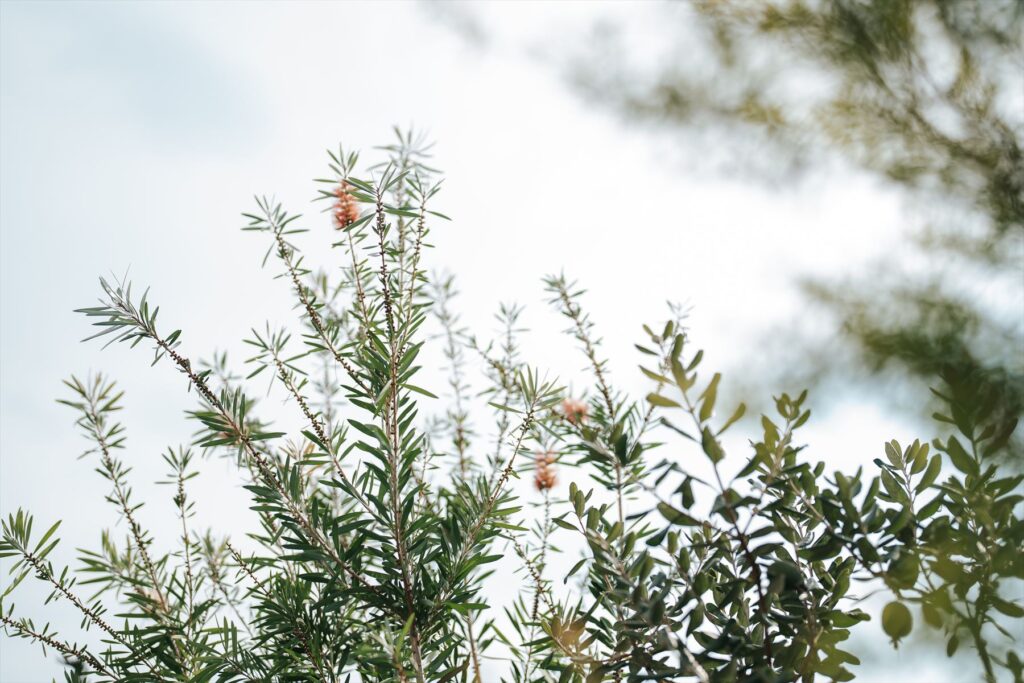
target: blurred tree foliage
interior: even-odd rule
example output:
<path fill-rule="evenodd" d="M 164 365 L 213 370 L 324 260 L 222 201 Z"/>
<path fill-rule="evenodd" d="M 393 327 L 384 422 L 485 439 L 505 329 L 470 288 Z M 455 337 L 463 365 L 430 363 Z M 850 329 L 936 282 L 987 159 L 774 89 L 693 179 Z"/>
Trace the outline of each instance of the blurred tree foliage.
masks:
<path fill-rule="evenodd" d="M 754 168 L 775 182 L 786 182 L 809 166 L 819 170 L 838 159 L 872 173 L 908 198 L 915 209 L 913 247 L 888 257 L 851 279 L 808 279 L 801 284 L 809 298 L 833 314 L 852 363 L 836 363 L 837 346 L 785 339 L 786 348 L 815 349 L 819 361 L 809 372 L 780 378 L 797 385 L 823 380 L 860 378 L 867 367 L 877 379 L 921 379 L 936 375 L 983 380 L 1009 415 L 1018 415 L 1024 405 L 1024 251 L 1024 164 L 1021 151 L 1024 126 L 1024 37 L 1021 0 L 806 0 L 790 1 L 694 0 L 661 7 L 659 27 L 672 38 L 669 47 L 652 47 L 653 40 L 629 42 L 628 30 L 604 27 L 585 59 L 577 60 L 573 76 L 593 100 L 615 107 L 630 119 L 653 123 L 691 143 L 703 139 L 747 172 Z M 786 373 L 806 363 L 779 362 Z"/>

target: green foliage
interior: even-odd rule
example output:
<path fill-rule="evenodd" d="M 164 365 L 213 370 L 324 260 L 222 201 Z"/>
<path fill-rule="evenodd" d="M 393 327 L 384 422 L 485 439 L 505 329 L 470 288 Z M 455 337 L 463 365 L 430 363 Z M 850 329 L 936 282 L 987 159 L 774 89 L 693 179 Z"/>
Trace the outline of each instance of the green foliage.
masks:
<path fill-rule="evenodd" d="M 165 453 L 172 506 L 182 529 L 169 554 L 156 554 L 150 533 L 138 523 L 123 426 L 115 420 L 123 396 L 107 378 L 71 379 L 65 404 L 74 410 L 127 535 L 103 532 L 99 550 L 83 550 L 77 572 L 50 564 L 58 524 L 36 535 L 31 514 L 18 510 L 3 523 L 0 556 L 13 562 L 0 613 L 6 635 L 30 639 L 66 658 L 68 681 L 549 681 L 570 682 L 670 680 L 739 681 L 851 680 L 858 659 L 843 645 L 855 625 L 869 619 L 855 586 L 892 593 L 878 629 L 897 643 L 914 629 L 913 609 L 956 650 L 961 642 L 976 649 L 989 681 L 1001 667 L 1020 677 L 1020 662 L 1003 640 L 1024 615 L 1007 587 L 1024 578 L 1021 476 L 1006 474 L 1000 458 L 1017 426 L 988 384 L 949 372 L 935 395 L 947 407 L 935 419 L 956 432 L 927 443 L 883 445 L 875 474 L 832 472 L 805 459 L 796 435 L 810 417 L 806 393 L 776 397 L 774 414 L 761 417 L 759 438 L 736 456 L 722 439 L 746 412 L 744 406 L 722 411 L 719 373 L 704 374 L 701 351 L 692 350 L 678 310 L 638 347 L 651 388 L 644 401 L 618 392 L 578 287 L 561 275 L 544 280 L 552 301 L 589 364 L 593 390 L 576 397 L 525 364 L 518 348 L 520 308 L 501 306 L 499 339 L 486 343 L 459 327 L 451 278 L 427 278 L 422 264 L 438 186 L 419 140 L 402 133 L 371 176 L 358 178 L 356 154 L 331 154 L 329 192 L 342 267 L 340 281 L 306 268 L 296 240 L 298 217 L 261 198 L 247 228 L 268 241 L 267 258 L 297 301 L 302 335 L 267 325 L 248 339 L 247 379 L 234 375 L 224 355 L 193 363 L 180 331 L 163 332 L 146 294 L 137 299 L 128 283 L 101 281 L 101 305 L 82 309 L 108 341 L 151 346 L 154 365 L 177 369 L 197 398 L 195 444 Z M 195 527 L 188 484 L 208 456 L 230 454 L 250 496 L 255 528 L 240 542 Z M 30 574 L 79 611 L 84 629 L 99 633 L 100 645 L 82 646 L 15 614 L 10 595 Z M 263 419 L 246 383 L 259 377 L 286 394 L 305 424 L 298 434 L 285 434 Z M 421 414 L 443 401 L 416 379 L 427 344 L 436 344 L 447 362 L 449 407 L 432 416 Z M 519 567 L 520 585 L 496 593 L 487 586 L 498 563 Z M 561 551 L 579 555 L 567 576 L 551 576 L 550 556 Z M 531 473 L 539 502 L 532 511 L 513 481 Z M 469 357 L 486 368 L 479 381 L 468 378 Z M 423 331 L 432 315 L 443 332 L 434 338 Z M 569 480 L 567 497 L 555 493 L 559 477 Z"/>

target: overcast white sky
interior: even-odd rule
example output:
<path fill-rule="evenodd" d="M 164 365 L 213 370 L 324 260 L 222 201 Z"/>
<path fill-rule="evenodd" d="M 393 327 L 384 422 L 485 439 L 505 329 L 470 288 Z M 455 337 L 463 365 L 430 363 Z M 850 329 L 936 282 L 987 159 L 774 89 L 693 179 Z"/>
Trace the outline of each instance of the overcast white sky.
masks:
<path fill-rule="evenodd" d="M 726 371 L 759 347 L 759 334 L 800 313 L 793 275 L 846 271 L 888 246 L 903 222 L 898 201 L 864 177 L 846 172 L 783 191 L 681 169 L 654 138 L 580 102 L 555 71 L 518 48 L 546 37 L 582 40 L 592 19 L 631 10 L 621 5 L 503 3 L 484 6 L 478 14 L 499 40 L 488 50 L 468 45 L 416 4 L 308 3 L 3 3 L 0 10 L 0 507 L 4 515 L 22 507 L 35 511 L 39 525 L 64 518 L 57 563 L 76 563 L 75 546 L 98 546 L 99 532 L 118 521 L 102 498 L 107 488 L 88 462 L 74 459 L 84 447 L 68 410 L 54 403 L 67 374 L 106 370 L 126 388 L 129 452 L 137 494 L 152 501 L 141 516 L 153 529 L 170 529 L 173 515 L 165 493 L 148 483 L 164 475 L 158 453 L 168 445 L 188 442 L 193 428 L 179 416 L 191 404 L 177 375 L 166 367 L 150 368 L 144 353 L 79 344 L 88 327 L 72 310 L 95 301 L 97 275 L 130 268 L 134 282 L 149 287 L 169 329 L 182 328 L 184 345 L 193 356 L 207 356 L 215 348 L 237 349 L 251 326 L 292 321 L 287 291 L 258 268 L 265 243 L 238 230 L 254 193 L 276 194 L 293 211 L 308 213 L 311 246 L 329 240 L 328 222 L 310 204 L 330 146 L 369 147 L 390 141 L 390 126 L 414 124 L 436 140 L 436 163 L 448 177 L 437 207 L 455 219 L 435 229 L 432 265 L 457 272 L 464 323 L 487 332 L 498 301 L 528 304 L 526 323 L 534 332 L 525 347 L 532 364 L 549 368 L 582 367 L 557 318 L 546 308 L 539 277 L 563 269 L 590 289 L 586 302 L 603 335 L 619 386 L 638 392 L 646 388 L 635 370 L 641 323 L 664 321 L 666 298 L 693 304 L 692 328 L 710 363 Z M 878 455 L 883 440 L 918 436 L 869 402 L 850 400 L 825 410 L 805 431 L 815 457 L 849 469 Z M 241 526 L 245 498 L 228 466 L 211 461 L 196 487 L 201 525 Z M 1 638 L 0 681 L 47 681 L 58 669 L 28 644 Z M 27 582 L 13 596 L 18 613 L 54 623 L 75 638 L 79 619 L 63 605 L 40 606 L 45 592 Z M 917 664 L 905 680 L 942 681 L 941 667 Z M 891 680 L 890 673 L 867 669 L 866 680 Z M 903 649 L 888 660 L 907 661 Z"/>

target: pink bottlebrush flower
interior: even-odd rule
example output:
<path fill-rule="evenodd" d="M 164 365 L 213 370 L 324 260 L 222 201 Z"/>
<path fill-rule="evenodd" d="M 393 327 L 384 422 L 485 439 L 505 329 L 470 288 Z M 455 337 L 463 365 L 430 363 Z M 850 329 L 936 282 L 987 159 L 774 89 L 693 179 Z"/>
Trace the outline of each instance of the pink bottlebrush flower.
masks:
<path fill-rule="evenodd" d="M 359 208 L 356 200 L 349 192 L 349 185 L 343 181 L 338 187 L 335 193 L 337 200 L 334 205 L 333 215 L 336 229 L 343 230 L 359 219 Z"/>
<path fill-rule="evenodd" d="M 587 419 L 588 413 L 588 407 L 584 402 L 569 398 L 565 398 L 562 404 L 562 409 L 564 417 L 572 424 L 576 425 L 581 423 Z"/>
<path fill-rule="evenodd" d="M 557 482 L 556 472 L 554 466 L 556 456 L 554 452 L 548 451 L 542 453 L 538 453 L 536 457 L 536 471 L 534 480 L 535 488 L 542 492 L 554 488 Z"/>

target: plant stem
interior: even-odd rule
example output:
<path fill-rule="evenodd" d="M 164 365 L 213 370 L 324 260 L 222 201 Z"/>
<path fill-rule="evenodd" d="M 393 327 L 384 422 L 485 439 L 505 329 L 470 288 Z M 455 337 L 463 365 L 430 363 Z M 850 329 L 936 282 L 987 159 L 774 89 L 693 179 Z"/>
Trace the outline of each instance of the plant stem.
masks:
<path fill-rule="evenodd" d="M 91 654 L 84 648 L 76 647 L 45 634 L 33 630 L 25 624 L 0 614 L 0 623 L 31 639 L 45 644 L 68 658 L 73 658 L 87 663 L 97 672 L 109 677 L 113 680 L 117 679 L 114 673 L 109 669 L 97 658 Z"/>

